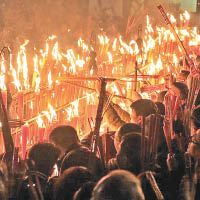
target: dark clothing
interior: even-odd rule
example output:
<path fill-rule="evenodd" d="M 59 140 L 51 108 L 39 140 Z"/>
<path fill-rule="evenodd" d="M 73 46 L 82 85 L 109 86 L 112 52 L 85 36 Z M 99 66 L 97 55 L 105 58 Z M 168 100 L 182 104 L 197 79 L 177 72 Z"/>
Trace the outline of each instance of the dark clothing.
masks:
<path fill-rule="evenodd" d="M 199 91 L 195 102 L 195 106 L 198 106 L 200 103 L 200 89 Z"/>
<path fill-rule="evenodd" d="M 29 171 L 27 174 L 27 176 L 25 178 L 21 183 L 18 188 L 17 197 L 18 200 L 35 200 L 36 198 L 41 199 L 41 195 L 43 195 L 44 199 L 48 199 L 46 198 L 47 194 L 46 191 L 47 187 L 47 183 L 48 177 L 44 174 L 40 172 L 36 171 Z"/>

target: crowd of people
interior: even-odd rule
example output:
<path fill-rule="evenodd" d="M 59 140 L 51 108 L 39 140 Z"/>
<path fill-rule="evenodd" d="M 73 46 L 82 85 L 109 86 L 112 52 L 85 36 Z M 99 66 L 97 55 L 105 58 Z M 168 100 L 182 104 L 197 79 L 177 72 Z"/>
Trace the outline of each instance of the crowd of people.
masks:
<path fill-rule="evenodd" d="M 7 161 L 3 155 L 0 165 L 0 199 L 11 199 L 26 200 L 30 199 L 43 200 L 90 200 L 101 200 L 105 199 L 110 200 L 118 199 L 123 200 L 154 200 L 158 199 L 173 200 L 196 200 L 200 199 L 200 178 L 199 174 L 200 142 L 200 97 L 200 93 L 196 94 L 194 100 L 194 104 L 189 117 L 191 121 L 190 133 L 186 133 L 186 129 L 184 129 L 184 122 L 181 110 L 185 107 L 192 85 L 191 81 L 192 75 L 189 71 L 182 71 L 175 81 L 171 75 L 167 89 L 158 94 L 156 103 L 146 99 L 142 99 L 139 93 L 135 92 L 135 100 L 131 105 L 132 113 L 131 115 L 112 102 L 109 105 L 104 116 L 106 121 L 115 133 L 110 145 L 110 153 L 113 157 L 107 162 L 103 161 L 98 151 L 93 151 L 92 132 L 86 136 L 80 141 L 76 130 L 71 126 L 61 125 L 54 128 L 50 134 L 49 143 L 39 143 L 34 145 L 28 153 L 28 157 L 26 161 L 21 160 L 19 156 L 14 156 L 11 163 Z M 153 114 L 159 115 L 161 120 L 160 126 L 158 130 L 155 163 L 149 167 L 143 167 L 141 154 L 142 148 L 142 136 L 143 132 L 142 119 L 145 116 L 149 123 L 148 117 Z M 173 120 L 173 127 L 174 136 L 170 140 L 172 148 L 170 152 L 164 126 L 166 122 L 165 109 L 167 108 L 166 97 L 168 94 L 180 97 L 180 101 L 176 116 Z M 145 135 L 145 146 L 150 141 L 149 137 Z M 105 95 L 105 103 L 107 98 Z M 189 139 L 186 135 L 190 135 Z"/>

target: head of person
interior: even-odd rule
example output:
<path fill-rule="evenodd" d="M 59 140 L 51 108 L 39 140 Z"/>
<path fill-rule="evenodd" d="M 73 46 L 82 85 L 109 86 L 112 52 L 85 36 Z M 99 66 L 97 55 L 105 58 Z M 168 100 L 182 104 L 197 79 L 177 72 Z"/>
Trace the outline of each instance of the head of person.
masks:
<path fill-rule="evenodd" d="M 153 101 L 146 99 L 142 99 L 138 100 L 132 103 L 130 107 L 131 107 L 132 111 L 131 119 L 132 123 L 140 124 L 142 116 L 146 117 L 152 114 L 158 113 L 157 112 L 158 110 L 156 105 Z"/>
<path fill-rule="evenodd" d="M 67 126 L 64 125 L 60 126 L 59 126 L 52 130 L 49 137 L 50 138 L 50 142 L 54 144 L 57 148 L 59 148 L 62 154 L 64 154 L 70 146 L 74 144 L 78 144 L 79 140 L 76 130 L 71 126 Z"/>
<path fill-rule="evenodd" d="M 181 82 L 186 83 L 188 77 L 190 73 L 190 72 L 186 70 L 182 70 L 178 75 L 177 77 L 177 81 Z"/>
<path fill-rule="evenodd" d="M 188 146 L 187 152 L 191 155 L 189 156 L 192 156 L 195 160 L 199 160 L 200 158 L 200 130 L 197 130 L 199 131 L 195 131 L 197 132 L 192 136 L 191 141 Z"/>
<path fill-rule="evenodd" d="M 117 200 L 115 199 L 125 200 L 129 199 L 134 200 L 144 200 L 144 195 L 141 188 L 140 182 L 137 178 L 136 176 L 129 172 L 124 170 L 114 170 L 100 180 L 99 181 L 95 187 L 93 191 L 91 200 Z"/>
<path fill-rule="evenodd" d="M 93 177 L 91 173 L 89 172 L 87 168 L 78 166 L 74 167 L 72 167 L 68 169 L 66 169 L 63 173 L 57 180 L 54 185 L 54 199 L 57 200 L 63 200 L 67 199 L 68 200 L 72 200 L 75 193 L 80 188 L 85 184 L 88 182 L 93 181 Z"/>
<path fill-rule="evenodd" d="M 192 128 L 191 126 L 191 133 L 192 131 L 191 135 L 193 135 L 199 128 L 200 130 L 200 105 L 199 105 L 192 111 L 191 120 L 191 124 Z"/>
<path fill-rule="evenodd" d="M 70 151 L 66 154 L 64 158 L 62 163 L 60 172 L 62 173 L 67 169 L 71 167 L 78 166 L 82 166 L 88 168 L 89 170 L 96 179 L 104 175 L 104 167 L 100 159 L 92 152 L 87 149 L 89 148 L 83 147 L 79 148 L 77 148 Z"/>
<path fill-rule="evenodd" d="M 142 140 L 141 134 L 135 133 L 130 133 L 126 135 L 122 138 L 122 139 L 119 151 L 117 154 L 116 159 L 117 159 L 117 163 L 120 169 L 128 170 L 129 171 L 137 175 L 140 173 L 142 168 L 141 163 L 141 138 Z M 145 144 L 147 144 L 147 137 L 145 140 Z"/>
<path fill-rule="evenodd" d="M 92 194 L 92 192 L 96 184 L 95 182 L 88 182 L 85 184 L 77 191 L 76 192 L 74 195 L 73 200 L 89 200 L 91 198 Z"/>
<path fill-rule="evenodd" d="M 188 87 L 185 83 L 177 82 L 172 83 L 176 86 L 174 87 L 177 87 L 180 91 L 180 98 L 183 102 L 184 101 L 187 99 L 188 95 Z"/>
<path fill-rule="evenodd" d="M 158 93 L 157 100 L 157 102 L 159 102 L 163 103 L 164 101 L 165 96 L 167 92 L 168 91 L 160 91 L 162 92 Z"/>
<path fill-rule="evenodd" d="M 136 125 L 138 124 L 131 123 L 127 123 L 122 126 L 115 132 L 114 143 L 116 151 L 118 151 L 120 147 L 120 144 L 123 136 L 127 135 L 126 134 L 135 132 L 137 133 L 141 133 L 141 129 L 140 126 Z"/>
<path fill-rule="evenodd" d="M 29 167 L 33 167 L 34 170 L 41 172 L 48 176 L 50 176 L 52 172 L 53 168 L 53 167 L 57 161 L 58 158 L 60 153 L 59 149 L 57 148 L 53 145 L 49 143 L 37 143 L 39 144 L 35 144 L 30 150 L 28 157 L 28 159 L 33 165 Z"/>
<path fill-rule="evenodd" d="M 158 110 L 157 114 L 164 115 L 165 115 L 165 107 L 163 103 L 159 102 L 155 102 L 156 106 L 157 106 Z"/>

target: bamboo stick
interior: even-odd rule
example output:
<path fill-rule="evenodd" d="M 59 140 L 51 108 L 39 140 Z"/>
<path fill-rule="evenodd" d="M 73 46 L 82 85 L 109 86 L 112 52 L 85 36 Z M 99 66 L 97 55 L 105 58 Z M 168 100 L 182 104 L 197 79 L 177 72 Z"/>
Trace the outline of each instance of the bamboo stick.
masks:
<path fill-rule="evenodd" d="M 142 131 L 141 146 L 141 165 L 143 170 L 144 170 L 144 166 L 145 154 L 146 150 L 145 139 L 145 118 L 143 115 L 142 118 L 141 125 Z"/>

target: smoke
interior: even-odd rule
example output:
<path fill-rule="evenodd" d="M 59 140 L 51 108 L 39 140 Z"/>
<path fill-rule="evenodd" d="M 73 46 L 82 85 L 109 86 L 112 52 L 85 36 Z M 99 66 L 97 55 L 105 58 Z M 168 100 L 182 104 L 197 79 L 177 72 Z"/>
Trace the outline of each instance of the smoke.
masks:
<path fill-rule="evenodd" d="M 81 28 L 83 24 L 83 20 L 87 14 L 87 6 L 82 5 L 76 0 L 1 0 L 0 5 L 0 28 L 1 45 L 7 45 L 15 48 L 22 44 L 26 38 L 36 46 L 39 46 L 48 36 L 53 34 L 59 37 L 63 37 L 67 40 L 68 36 L 71 41 L 70 30 L 73 32 L 73 36 L 77 30 Z"/>

